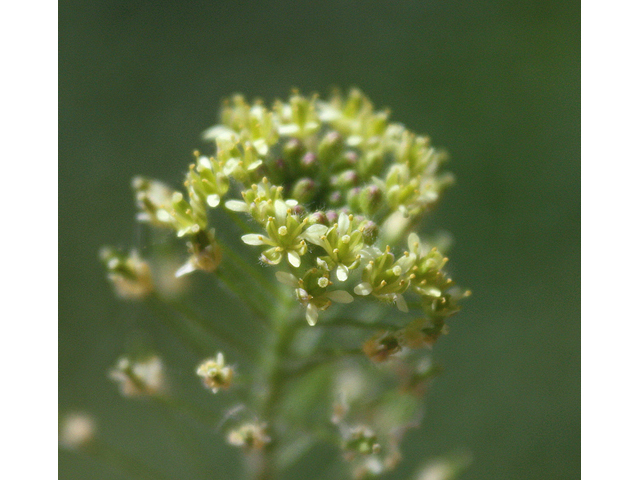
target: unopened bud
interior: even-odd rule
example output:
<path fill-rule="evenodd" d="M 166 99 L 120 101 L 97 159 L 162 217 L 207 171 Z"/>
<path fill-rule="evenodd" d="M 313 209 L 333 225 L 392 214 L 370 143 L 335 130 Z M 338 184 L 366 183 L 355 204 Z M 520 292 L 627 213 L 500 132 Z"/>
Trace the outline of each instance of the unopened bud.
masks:
<path fill-rule="evenodd" d="M 369 245 L 373 245 L 377 239 L 379 232 L 379 228 L 377 224 L 372 221 L 368 220 L 361 224 L 360 229 L 363 235 L 363 239 L 365 244 Z"/>
<path fill-rule="evenodd" d="M 310 178 L 303 178 L 298 180 L 294 186 L 292 192 L 292 197 L 301 203 L 307 203 L 311 201 L 314 197 L 317 191 L 317 187 L 316 183 Z"/>
<path fill-rule="evenodd" d="M 329 224 L 329 220 L 328 222 L 327 215 L 322 211 L 316 211 L 308 216 L 308 224 L 311 225 L 316 224 L 320 224 L 328 226 Z"/>
<path fill-rule="evenodd" d="M 317 166 L 319 162 L 317 157 L 314 153 L 310 152 L 308 152 L 302 157 L 301 162 L 301 166 L 305 169 L 310 169 Z"/>
<path fill-rule="evenodd" d="M 361 190 L 359 195 L 360 205 L 363 211 L 366 215 L 370 216 L 376 213 L 382 204 L 383 196 L 381 189 L 375 185 L 369 185 Z"/>
<path fill-rule="evenodd" d="M 334 163 L 342 150 L 343 146 L 343 140 L 341 136 L 338 132 L 332 131 L 327 133 L 318 146 L 318 158 L 321 163 L 328 164 Z"/>
<path fill-rule="evenodd" d="M 351 188 L 357 185 L 359 178 L 357 172 L 354 170 L 345 170 L 337 176 L 333 176 L 331 179 L 331 185 L 343 189 Z"/>

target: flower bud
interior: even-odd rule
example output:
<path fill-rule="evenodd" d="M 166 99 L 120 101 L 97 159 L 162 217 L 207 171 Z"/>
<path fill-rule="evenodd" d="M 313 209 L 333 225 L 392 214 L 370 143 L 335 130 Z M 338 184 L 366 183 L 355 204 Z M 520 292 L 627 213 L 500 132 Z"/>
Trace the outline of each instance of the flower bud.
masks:
<path fill-rule="evenodd" d="M 305 150 L 303 143 L 299 139 L 295 138 L 290 138 L 284 145 L 282 149 L 282 153 L 286 160 L 293 164 L 299 161 L 303 154 Z"/>
<path fill-rule="evenodd" d="M 336 207 L 342 204 L 343 200 L 343 196 L 341 192 L 339 191 L 333 191 L 329 196 L 328 201 L 329 205 Z"/>
<path fill-rule="evenodd" d="M 339 214 L 334 210 L 330 210 L 326 212 L 326 217 L 329 224 L 331 225 L 337 222 Z"/>
<path fill-rule="evenodd" d="M 359 180 L 358 173 L 354 170 L 345 170 L 338 175 L 331 178 L 331 185 L 338 188 L 342 189 L 346 189 L 351 188 L 356 186 Z"/>
<path fill-rule="evenodd" d="M 187 243 L 189 251 L 191 255 L 186 264 L 176 271 L 176 278 L 196 270 L 200 270 L 210 273 L 216 271 L 222 260 L 222 251 L 215 238 L 215 232 L 213 229 L 209 231 L 200 231 Z"/>
<path fill-rule="evenodd" d="M 370 220 L 366 220 L 359 226 L 359 230 L 363 233 L 363 239 L 365 244 L 370 246 L 374 244 L 378 237 L 379 232 L 379 228 L 377 224 Z"/>
<path fill-rule="evenodd" d="M 300 163 L 303 169 L 308 170 L 312 169 L 318 166 L 319 163 L 317 155 L 312 152 L 307 152 L 302 158 Z"/>
<path fill-rule="evenodd" d="M 317 184 L 310 178 L 306 177 L 301 179 L 297 181 L 292 190 L 292 197 L 301 203 L 308 203 L 313 199 L 317 192 Z"/>
<path fill-rule="evenodd" d="M 318 158 L 321 163 L 328 164 L 333 164 L 339 156 L 343 148 L 343 140 L 341 135 L 337 131 L 332 131 L 327 133 L 318 146 Z"/>
<path fill-rule="evenodd" d="M 346 169 L 351 169 L 356 168 L 358 162 L 359 156 L 355 151 L 350 150 L 343 153 L 340 157 L 335 160 L 333 167 L 334 171 L 338 171 Z"/>
<path fill-rule="evenodd" d="M 383 194 L 381 190 L 378 186 L 374 185 L 369 185 L 361 190 L 359 194 L 359 205 L 365 215 L 370 216 L 375 214 L 378 210 L 382 204 L 383 198 Z"/>
<path fill-rule="evenodd" d="M 316 211 L 311 214 L 307 217 L 308 219 L 308 223 L 309 225 L 320 224 L 328 226 L 329 225 L 329 221 L 326 214 L 322 211 Z"/>
<path fill-rule="evenodd" d="M 382 332 L 367 340 L 363 346 L 364 353 L 373 361 L 377 363 L 385 361 L 392 355 L 398 352 L 402 349 L 399 338 L 393 332 Z"/>

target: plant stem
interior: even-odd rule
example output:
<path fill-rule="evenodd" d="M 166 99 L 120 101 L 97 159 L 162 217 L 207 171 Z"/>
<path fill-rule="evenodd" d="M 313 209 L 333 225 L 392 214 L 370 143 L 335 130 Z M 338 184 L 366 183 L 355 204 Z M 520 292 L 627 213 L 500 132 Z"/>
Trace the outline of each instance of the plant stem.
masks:
<path fill-rule="evenodd" d="M 253 480 L 273 480 L 277 478 L 275 455 L 279 447 L 278 442 L 278 422 L 276 409 L 278 401 L 281 397 L 283 387 L 286 381 L 286 376 L 283 370 L 283 365 L 286 361 L 289 354 L 290 345 L 302 323 L 302 319 L 292 318 L 293 309 L 290 301 L 284 302 L 272 313 L 271 318 L 274 333 L 268 341 L 265 358 L 262 363 L 264 369 L 257 380 L 258 390 L 263 389 L 264 393 L 257 407 L 260 421 L 266 422 L 271 440 L 255 457 L 253 467 L 249 474 Z"/>

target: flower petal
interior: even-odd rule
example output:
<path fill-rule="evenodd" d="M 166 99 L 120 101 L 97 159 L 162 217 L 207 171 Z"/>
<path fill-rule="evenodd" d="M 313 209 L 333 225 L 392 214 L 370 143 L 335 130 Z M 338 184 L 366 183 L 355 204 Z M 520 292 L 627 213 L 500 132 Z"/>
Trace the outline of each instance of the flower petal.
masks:
<path fill-rule="evenodd" d="M 257 246 L 258 245 L 263 245 L 265 244 L 263 235 L 255 234 L 246 234 L 241 237 L 242 240 L 245 244 Z"/>
<path fill-rule="evenodd" d="M 248 171 L 253 171 L 255 170 L 263 164 L 263 162 L 262 160 L 258 160 L 256 161 L 251 163 L 247 168 Z"/>
<path fill-rule="evenodd" d="M 277 280 L 281 283 L 288 286 L 294 287 L 298 287 L 298 278 L 296 277 L 292 274 L 287 272 L 279 271 L 275 274 Z"/>
<path fill-rule="evenodd" d="M 203 140 L 213 141 L 217 139 L 232 140 L 235 136 L 235 132 L 229 128 L 225 126 L 221 125 L 216 125 L 204 131 L 202 135 Z"/>
<path fill-rule="evenodd" d="M 325 235 L 328 229 L 326 226 L 319 224 L 315 224 L 307 228 L 302 235 L 304 239 L 315 245 L 322 246 L 325 244 L 321 239 L 322 236 Z"/>
<path fill-rule="evenodd" d="M 354 300 L 352 296 L 347 292 L 343 290 L 334 290 L 336 291 L 327 292 L 326 297 L 335 302 L 340 303 L 350 303 Z"/>
<path fill-rule="evenodd" d="M 278 132 L 280 135 L 287 136 L 295 134 L 299 132 L 300 130 L 299 126 L 296 124 L 287 124 L 285 125 L 280 125 L 278 128 Z"/>
<path fill-rule="evenodd" d="M 207 203 L 210 207 L 214 208 L 218 206 L 220 202 L 220 196 L 217 194 L 212 194 L 207 196 Z"/>
<path fill-rule="evenodd" d="M 415 264 L 416 260 L 416 256 L 413 252 L 408 255 L 405 255 L 398 259 L 395 265 L 400 267 L 400 274 L 407 273 Z"/>
<path fill-rule="evenodd" d="M 338 219 L 338 225 L 337 232 L 339 237 L 341 237 L 346 234 L 347 234 L 350 222 L 348 216 L 343 212 L 341 212 Z"/>
<path fill-rule="evenodd" d="M 265 140 L 261 138 L 253 141 L 253 145 L 257 152 L 261 155 L 266 155 L 268 152 L 268 146 Z"/>
<path fill-rule="evenodd" d="M 284 225 L 286 221 L 287 213 L 287 207 L 285 203 L 281 200 L 276 200 L 275 203 L 275 215 L 278 225 Z"/>
<path fill-rule="evenodd" d="M 408 239 L 408 243 L 409 251 L 415 254 L 419 254 L 420 252 L 420 240 L 418 236 L 415 232 L 413 232 L 409 234 Z"/>
<path fill-rule="evenodd" d="M 409 309 L 405 299 L 404 298 L 400 293 L 398 296 L 397 294 L 395 301 L 397 306 L 399 310 L 405 313 L 408 313 Z"/>
<path fill-rule="evenodd" d="M 192 262 L 188 261 L 175 272 L 175 277 L 178 278 L 188 274 L 191 273 L 196 270 L 196 268 Z"/>
<path fill-rule="evenodd" d="M 367 283 L 368 282 L 363 282 L 358 285 L 354 288 L 354 292 L 358 295 L 364 296 L 368 295 L 372 292 L 373 288 L 372 288 L 371 284 Z"/>
<path fill-rule="evenodd" d="M 307 305 L 306 314 L 306 319 L 310 326 L 314 326 L 317 322 L 318 316 L 318 310 L 316 306 L 310 303 Z"/>
<path fill-rule="evenodd" d="M 165 210 L 164 209 L 160 209 L 156 211 L 156 215 L 157 219 L 161 221 L 161 222 L 170 223 L 173 221 L 173 217 Z"/>
<path fill-rule="evenodd" d="M 291 265 L 295 268 L 299 267 L 301 263 L 300 257 L 298 253 L 294 251 L 288 251 L 288 260 Z"/>
<path fill-rule="evenodd" d="M 347 280 L 348 278 L 348 273 L 349 273 L 348 269 L 345 265 L 341 264 L 339 264 L 336 271 L 336 275 L 338 279 L 338 280 L 343 282 Z"/>
<path fill-rule="evenodd" d="M 246 202 L 238 200 L 228 200 L 228 201 L 224 203 L 226 208 L 232 211 L 239 212 L 248 212 L 249 210 L 249 206 Z"/>
<path fill-rule="evenodd" d="M 198 160 L 198 165 L 206 169 L 211 170 L 213 169 L 212 165 L 210 161 L 207 157 L 203 156 L 200 156 Z"/>

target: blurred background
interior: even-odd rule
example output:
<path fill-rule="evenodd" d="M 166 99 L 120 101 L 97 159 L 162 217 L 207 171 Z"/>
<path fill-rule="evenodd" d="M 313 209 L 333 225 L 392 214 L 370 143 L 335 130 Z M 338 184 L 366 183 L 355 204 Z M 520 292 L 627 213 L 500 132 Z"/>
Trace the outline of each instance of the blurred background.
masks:
<path fill-rule="evenodd" d="M 394 119 L 449 150 L 457 182 L 429 223 L 455 235 L 450 271 L 455 279 L 474 293 L 451 323 L 451 333 L 434 347 L 434 356 L 447 370 L 433 385 L 422 427 L 410 432 L 404 443 L 405 462 L 390 478 L 406 479 L 427 459 L 465 448 L 473 453 L 474 463 L 463 479 L 575 479 L 580 477 L 580 313 L 579 309 L 580 209 L 580 2 L 539 1 L 266 2 L 79 1 L 66 0 L 59 3 L 59 411 L 87 410 L 95 414 L 106 439 L 177 478 L 237 478 L 238 452 L 224 444 L 221 435 L 199 430 L 193 457 L 177 439 L 190 430 L 148 403 L 123 400 L 105 374 L 131 343 L 153 344 L 166 359 L 177 388 L 209 406 L 217 402 L 194 381 L 193 362 L 145 308 L 115 299 L 96 255 L 102 244 L 142 247 L 129 181 L 137 174 L 159 178 L 177 188 L 200 142 L 199 133 L 216 122 L 219 102 L 236 91 L 270 102 L 287 96 L 291 87 L 326 95 L 332 86 L 359 86 L 379 108 L 391 107 Z M 81 456 L 61 452 L 59 477 L 69 479 L 121 479 L 115 471 Z M 216 302 L 216 292 L 195 282 L 193 291 L 210 304 L 218 322 L 232 323 L 238 310 L 232 304 Z M 319 455 L 318 466 L 332 457 Z"/>

